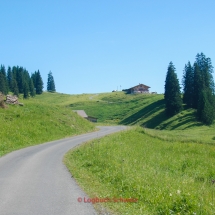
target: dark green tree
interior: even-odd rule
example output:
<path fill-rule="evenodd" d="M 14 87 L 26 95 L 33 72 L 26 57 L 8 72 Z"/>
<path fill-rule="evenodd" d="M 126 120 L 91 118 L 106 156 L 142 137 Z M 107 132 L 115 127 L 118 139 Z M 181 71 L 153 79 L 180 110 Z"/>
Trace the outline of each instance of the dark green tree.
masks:
<path fill-rule="evenodd" d="M 27 81 L 25 80 L 24 79 L 23 88 L 23 97 L 24 99 L 28 99 L 29 97 L 29 85 Z"/>
<path fill-rule="evenodd" d="M 7 80 L 8 86 L 10 91 L 12 91 L 12 90 L 13 86 L 12 88 L 13 74 L 11 68 L 12 67 L 8 67 L 7 74 Z"/>
<path fill-rule="evenodd" d="M 202 53 L 201 53 L 196 55 L 196 60 L 194 64 L 194 92 L 193 96 L 194 100 L 193 107 L 198 110 L 197 111 L 197 118 L 202 122 L 208 125 L 212 124 L 212 123 L 215 118 L 215 114 L 214 109 L 215 105 L 214 86 L 214 82 L 212 72 L 213 74 L 213 67 L 210 58 L 206 58 L 204 54 Z"/>
<path fill-rule="evenodd" d="M 55 86 L 54 78 L 51 71 L 48 73 L 47 89 L 48 92 L 55 92 L 56 91 Z"/>
<path fill-rule="evenodd" d="M 12 90 L 13 94 L 17 96 L 18 98 L 19 96 L 19 92 L 17 83 L 15 78 L 13 78 L 12 83 Z"/>
<path fill-rule="evenodd" d="M 4 75 L 0 72 L 0 92 L 6 95 L 7 93 L 7 88 L 5 79 Z"/>
<path fill-rule="evenodd" d="M 177 74 L 175 72 L 175 68 L 172 62 L 169 63 L 171 64 L 169 64 L 166 76 L 165 87 L 165 92 L 164 96 L 165 102 L 165 108 L 167 116 L 172 116 L 178 113 L 182 110 L 182 102 L 180 90 L 179 82 L 177 78 Z"/>
<path fill-rule="evenodd" d="M 37 94 L 36 93 L 33 82 L 32 78 L 30 78 L 29 81 L 29 86 L 30 96 L 33 97 Z"/>
<path fill-rule="evenodd" d="M 183 90 L 184 94 L 183 95 L 183 101 L 189 108 L 193 107 L 193 102 L 194 86 L 194 72 L 192 67 L 191 65 L 189 61 L 187 65 L 185 65 L 183 77 L 182 84 L 183 82 Z"/>
<path fill-rule="evenodd" d="M 2 89 L 4 89 L 4 92 L 1 93 L 7 94 L 9 90 L 8 87 L 7 80 L 6 71 L 4 65 L 1 65 L 0 68 L 0 72 L 2 75 L 1 80 L 2 78 L 2 84 L 1 82 L 2 86 Z"/>
<path fill-rule="evenodd" d="M 16 72 L 16 79 L 19 91 L 19 93 L 23 93 L 23 87 L 24 83 L 23 74 L 23 67 L 18 67 L 17 65 Z"/>
<path fill-rule="evenodd" d="M 43 82 L 42 78 L 40 74 L 40 73 L 39 69 L 35 74 L 36 74 L 36 85 L 35 86 L 36 90 L 36 94 L 42 94 L 43 90 Z"/>
<path fill-rule="evenodd" d="M 198 107 L 199 100 L 201 92 L 203 89 L 203 85 L 202 81 L 201 72 L 199 67 L 197 63 L 194 63 L 193 69 L 194 69 L 193 91 L 193 102 L 192 107 L 195 109 L 199 108 Z"/>
<path fill-rule="evenodd" d="M 200 94 L 199 102 L 197 112 L 197 116 L 199 120 L 205 124 L 209 125 L 213 123 L 213 121 L 215 118 L 215 113 L 214 109 L 215 105 L 215 100 L 214 95 L 212 95 L 210 90 L 208 89 L 204 89 Z"/>

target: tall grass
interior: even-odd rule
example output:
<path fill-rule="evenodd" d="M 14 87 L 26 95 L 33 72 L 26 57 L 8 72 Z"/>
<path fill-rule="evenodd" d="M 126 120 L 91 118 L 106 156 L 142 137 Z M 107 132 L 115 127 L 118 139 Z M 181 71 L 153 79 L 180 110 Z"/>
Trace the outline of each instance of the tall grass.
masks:
<path fill-rule="evenodd" d="M 91 198 L 96 197 L 102 198 L 109 197 L 110 199 L 114 197 L 120 198 L 138 198 L 138 203 L 102 203 L 104 207 L 108 207 L 117 214 L 127 214 L 140 215 L 144 214 L 156 215 L 179 214 L 183 215 L 188 214 L 200 214 L 205 215 L 214 214 L 215 208 L 215 146 L 206 144 L 190 143 L 184 143 L 174 140 L 167 141 L 150 136 L 141 128 L 138 127 L 127 131 L 111 135 L 101 139 L 92 141 L 85 144 L 68 153 L 65 158 L 65 162 L 72 174 Z"/>

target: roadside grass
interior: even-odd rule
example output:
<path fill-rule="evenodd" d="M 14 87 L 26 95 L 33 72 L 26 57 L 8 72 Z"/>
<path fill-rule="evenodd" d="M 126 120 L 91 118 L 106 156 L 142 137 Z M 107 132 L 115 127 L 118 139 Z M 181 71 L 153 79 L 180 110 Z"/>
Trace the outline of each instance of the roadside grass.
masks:
<path fill-rule="evenodd" d="M 169 214 L 192 215 L 196 214 L 207 215 L 215 214 L 215 146 L 208 144 L 201 144 L 190 142 L 190 138 L 184 136 L 184 142 L 181 142 L 179 137 L 180 132 L 178 131 L 178 137 L 173 138 L 174 134 L 170 136 L 167 132 L 165 139 L 161 138 L 165 135 L 161 133 L 156 136 L 156 130 L 145 129 L 140 127 L 135 127 L 126 131 L 110 135 L 103 138 L 91 141 L 76 148 L 66 154 L 64 161 L 73 176 L 88 195 L 92 198 L 96 197 L 101 198 L 117 199 L 134 198 L 139 200 L 135 203 L 110 202 L 106 203 L 95 204 L 96 207 L 102 206 L 108 208 L 116 214 L 125 215 L 165 215 Z"/>
<path fill-rule="evenodd" d="M 20 102 L 24 103 L 24 106 L 12 105 L 6 105 L 9 106 L 5 109 L 0 108 L 0 151 L 0 156 L 12 151 L 25 147 L 42 143 L 66 137 L 79 134 L 84 133 L 95 130 L 95 125 L 80 117 L 76 114 L 72 112 L 69 108 L 58 105 L 50 104 L 47 102 L 46 97 L 41 95 L 39 100 L 38 97 L 25 100 L 19 99 Z"/>

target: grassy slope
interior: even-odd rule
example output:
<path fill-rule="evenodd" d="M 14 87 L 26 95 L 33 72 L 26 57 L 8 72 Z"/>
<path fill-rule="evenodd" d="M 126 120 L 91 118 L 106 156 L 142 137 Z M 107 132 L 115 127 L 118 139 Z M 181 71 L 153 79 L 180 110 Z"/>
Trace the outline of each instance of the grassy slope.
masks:
<path fill-rule="evenodd" d="M 60 94 L 45 93 L 32 99 L 27 100 L 23 100 L 24 106 L 18 106 L 8 105 L 7 109 L 0 109 L 0 134 L 1 138 L 0 143 L 0 156 L 11 151 L 31 145 L 33 145 L 74 135 L 91 131 L 95 129 L 95 126 L 91 123 L 80 117 L 76 114 L 71 111 L 71 109 L 66 107 L 62 105 L 55 105 L 60 104 L 66 99 Z M 55 101 L 52 103 L 49 101 Z"/>
<path fill-rule="evenodd" d="M 149 136 L 144 129 L 139 127 L 131 130 L 111 135 L 101 139 L 90 142 L 77 148 L 66 155 L 65 162 L 72 174 L 90 197 L 109 198 L 138 198 L 138 203 L 103 203 L 103 207 L 107 207 L 121 215 L 130 214 L 136 215 L 145 214 L 155 215 L 178 214 L 185 215 L 190 214 L 201 214 L 203 215 L 214 214 L 215 208 L 215 146 L 213 145 L 192 143 L 187 141 L 184 143 L 172 138 L 166 137 L 165 141 L 159 138 L 153 137 L 153 133 Z"/>

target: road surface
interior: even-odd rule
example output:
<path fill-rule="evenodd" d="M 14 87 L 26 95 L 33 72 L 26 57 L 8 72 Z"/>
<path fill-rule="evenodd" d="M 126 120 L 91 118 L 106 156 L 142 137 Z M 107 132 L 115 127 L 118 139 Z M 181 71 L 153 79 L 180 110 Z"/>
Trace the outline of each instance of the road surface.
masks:
<path fill-rule="evenodd" d="M 22 149 L 8 154 L 0 158 L 0 214 L 3 215 L 94 215 L 96 213 L 93 207 L 90 203 L 80 203 L 76 200 L 80 197 L 82 198 L 87 196 L 78 186 L 65 166 L 62 161 L 65 154 L 68 150 L 81 143 L 97 137 L 101 137 L 105 135 L 125 129 L 125 126 L 108 126 L 106 127 L 100 127 L 99 131 L 47 143 Z"/>

